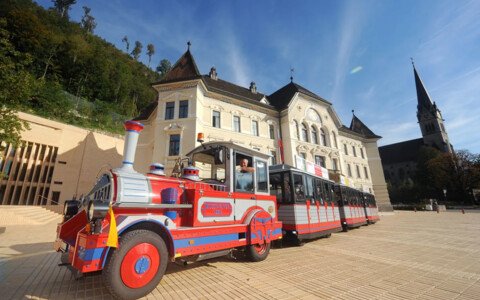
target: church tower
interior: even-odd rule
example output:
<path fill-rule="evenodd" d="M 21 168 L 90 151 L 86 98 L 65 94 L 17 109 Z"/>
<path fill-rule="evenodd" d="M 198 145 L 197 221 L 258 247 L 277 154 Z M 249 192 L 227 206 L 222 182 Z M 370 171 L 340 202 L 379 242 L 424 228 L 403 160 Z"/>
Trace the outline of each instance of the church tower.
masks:
<path fill-rule="evenodd" d="M 425 145 L 433 147 L 443 152 L 449 153 L 453 153 L 453 148 L 449 141 L 448 135 L 446 131 L 441 113 L 434 101 L 433 103 L 412 61 L 414 71 L 415 83 L 416 87 L 418 104 L 417 107 L 417 117 L 422 134 L 423 140 Z"/>

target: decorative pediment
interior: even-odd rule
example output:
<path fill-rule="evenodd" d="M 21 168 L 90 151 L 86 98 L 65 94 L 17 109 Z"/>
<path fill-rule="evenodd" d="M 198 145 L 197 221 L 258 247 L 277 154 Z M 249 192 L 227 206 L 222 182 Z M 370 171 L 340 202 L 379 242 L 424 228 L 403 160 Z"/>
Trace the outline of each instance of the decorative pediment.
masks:
<path fill-rule="evenodd" d="M 224 111 L 224 108 L 222 106 L 216 105 L 210 105 L 209 107 L 214 110 L 223 111 Z"/>
<path fill-rule="evenodd" d="M 300 152 L 307 152 L 309 151 L 309 147 L 306 145 L 301 144 L 297 146 L 297 151 Z"/>
<path fill-rule="evenodd" d="M 270 125 L 277 125 L 277 122 L 275 120 L 269 119 L 265 121 L 267 122 L 266 123 Z"/>
<path fill-rule="evenodd" d="M 244 114 L 243 112 L 236 110 L 232 110 L 231 113 L 232 115 L 239 116 L 243 116 Z"/>
<path fill-rule="evenodd" d="M 176 123 L 172 123 L 168 124 L 165 128 L 164 126 L 164 131 L 180 131 L 180 132 L 184 130 L 184 126 L 181 125 Z"/>
<path fill-rule="evenodd" d="M 261 120 L 259 119 L 261 118 L 255 115 L 250 115 L 249 118 L 253 120 L 257 121 Z"/>

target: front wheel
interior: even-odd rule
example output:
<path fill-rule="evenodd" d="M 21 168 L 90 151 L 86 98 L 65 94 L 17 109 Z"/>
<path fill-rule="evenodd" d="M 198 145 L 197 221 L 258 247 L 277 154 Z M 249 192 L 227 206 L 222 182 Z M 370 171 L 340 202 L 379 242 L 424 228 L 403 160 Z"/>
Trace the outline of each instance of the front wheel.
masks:
<path fill-rule="evenodd" d="M 103 277 L 106 287 L 113 296 L 120 299 L 136 299 L 144 296 L 151 292 L 158 284 L 162 278 L 167 266 L 168 260 L 168 252 L 164 241 L 159 235 L 147 230 L 134 230 L 120 237 L 119 248 L 114 251 L 106 263 L 103 273 Z"/>
<path fill-rule="evenodd" d="M 255 262 L 262 261 L 266 259 L 268 255 L 270 250 L 271 244 L 266 242 L 262 244 L 248 245 L 246 251 L 247 256 L 251 261 Z"/>

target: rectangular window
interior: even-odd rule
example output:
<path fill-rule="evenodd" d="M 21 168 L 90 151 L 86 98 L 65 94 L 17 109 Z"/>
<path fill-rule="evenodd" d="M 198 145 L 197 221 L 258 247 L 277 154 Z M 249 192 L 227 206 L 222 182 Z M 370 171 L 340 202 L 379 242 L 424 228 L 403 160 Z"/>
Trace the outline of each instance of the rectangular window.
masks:
<path fill-rule="evenodd" d="M 344 151 L 345 155 L 348 155 L 348 151 L 347 146 L 348 145 L 344 144 Z"/>
<path fill-rule="evenodd" d="M 294 190 L 295 194 L 296 202 L 305 202 L 305 189 L 303 177 L 301 174 L 294 174 L 293 177 L 294 183 L 293 181 L 294 186 Z"/>
<path fill-rule="evenodd" d="M 272 140 L 273 139 L 275 138 L 274 127 L 273 125 L 269 125 L 269 136 Z"/>
<path fill-rule="evenodd" d="M 326 167 L 325 162 L 325 158 L 321 156 L 315 156 L 315 164 L 321 166 L 325 168 Z"/>
<path fill-rule="evenodd" d="M 213 111 L 212 118 L 212 126 L 218 128 L 220 128 L 220 112 L 216 111 Z"/>
<path fill-rule="evenodd" d="M 351 177 L 352 177 L 351 167 L 350 164 L 347 164 L 347 168 L 348 176 Z"/>
<path fill-rule="evenodd" d="M 306 154 L 304 153 L 300 153 L 299 156 L 304 159 L 306 159 Z"/>
<path fill-rule="evenodd" d="M 241 132 L 240 129 L 241 128 L 240 125 L 240 117 L 238 116 L 234 116 L 233 119 L 233 127 L 235 132 Z"/>
<path fill-rule="evenodd" d="M 364 167 L 365 178 L 368 179 L 369 178 L 368 174 L 368 170 L 367 167 Z"/>
<path fill-rule="evenodd" d="M 352 145 L 352 153 L 355 158 L 356 156 L 356 151 L 355 146 Z"/>
<path fill-rule="evenodd" d="M 180 135 L 178 134 L 174 135 L 171 135 L 170 137 L 169 152 L 169 156 L 177 156 L 179 155 L 180 141 Z"/>
<path fill-rule="evenodd" d="M 179 108 L 179 118 L 187 118 L 188 116 L 188 100 L 182 100 L 184 101 L 180 101 Z"/>
<path fill-rule="evenodd" d="M 276 163 L 276 152 L 274 151 L 270 151 L 270 155 L 272 155 L 272 157 L 270 159 L 270 165 L 275 165 Z"/>
<path fill-rule="evenodd" d="M 361 177 L 360 172 L 359 166 L 357 164 L 356 168 L 356 172 L 357 178 L 360 178 Z"/>
<path fill-rule="evenodd" d="M 58 192 L 54 191 L 52 194 L 52 204 L 57 205 L 58 205 L 59 200 L 60 196 L 60 192 Z"/>
<path fill-rule="evenodd" d="M 165 116 L 165 120 L 169 120 L 174 118 L 174 111 L 175 103 L 173 102 L 167 102 L 166 105 Z"/>
<path fill-rule="evenodd" d="M 252 134 L 255 136 L 259 136 L 258 126 L 258 122 L 256 121 L 252 121 Z"/>
<path fill-rule="evenodd" d="M 267 173 L 268 175 L 267 169 L 267 165 L 266 161 L 256 161 L 255 166 L 255 171 L 257 183 L 257 192 L 261 192 L 266 193 L 268 192 L 268 182 Z"/>
<path fill-rule="evenodd" d="M 362 158 L 366 158 L 364 156 L 363 148 L 360 148 L 361 156 Z"/>
<path fill-rule="evenodd" d="M 335 171 L 339 170 L 338 169 L 337 159 L 333 158 L 332 161 L 332 169 Z"/>

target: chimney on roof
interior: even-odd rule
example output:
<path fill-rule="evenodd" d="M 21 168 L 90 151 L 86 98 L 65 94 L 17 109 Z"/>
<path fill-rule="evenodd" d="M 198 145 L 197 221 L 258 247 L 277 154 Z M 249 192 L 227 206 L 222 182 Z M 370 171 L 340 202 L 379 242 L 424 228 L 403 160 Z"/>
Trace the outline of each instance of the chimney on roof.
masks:
<path fill-rule="evenodd" d="M 218 79 L 218 75 L 217 74 L 216 69 L 213 65 L 210 71 L 209 75 L 211 79 L 216 80 Z"/>
<path fill-rule="evenodd" d="M 256 83 L 252 81 L 250 85 L 250 90 L 252 93 L 257 94 L 257 89 L 255 84 Z"/>

